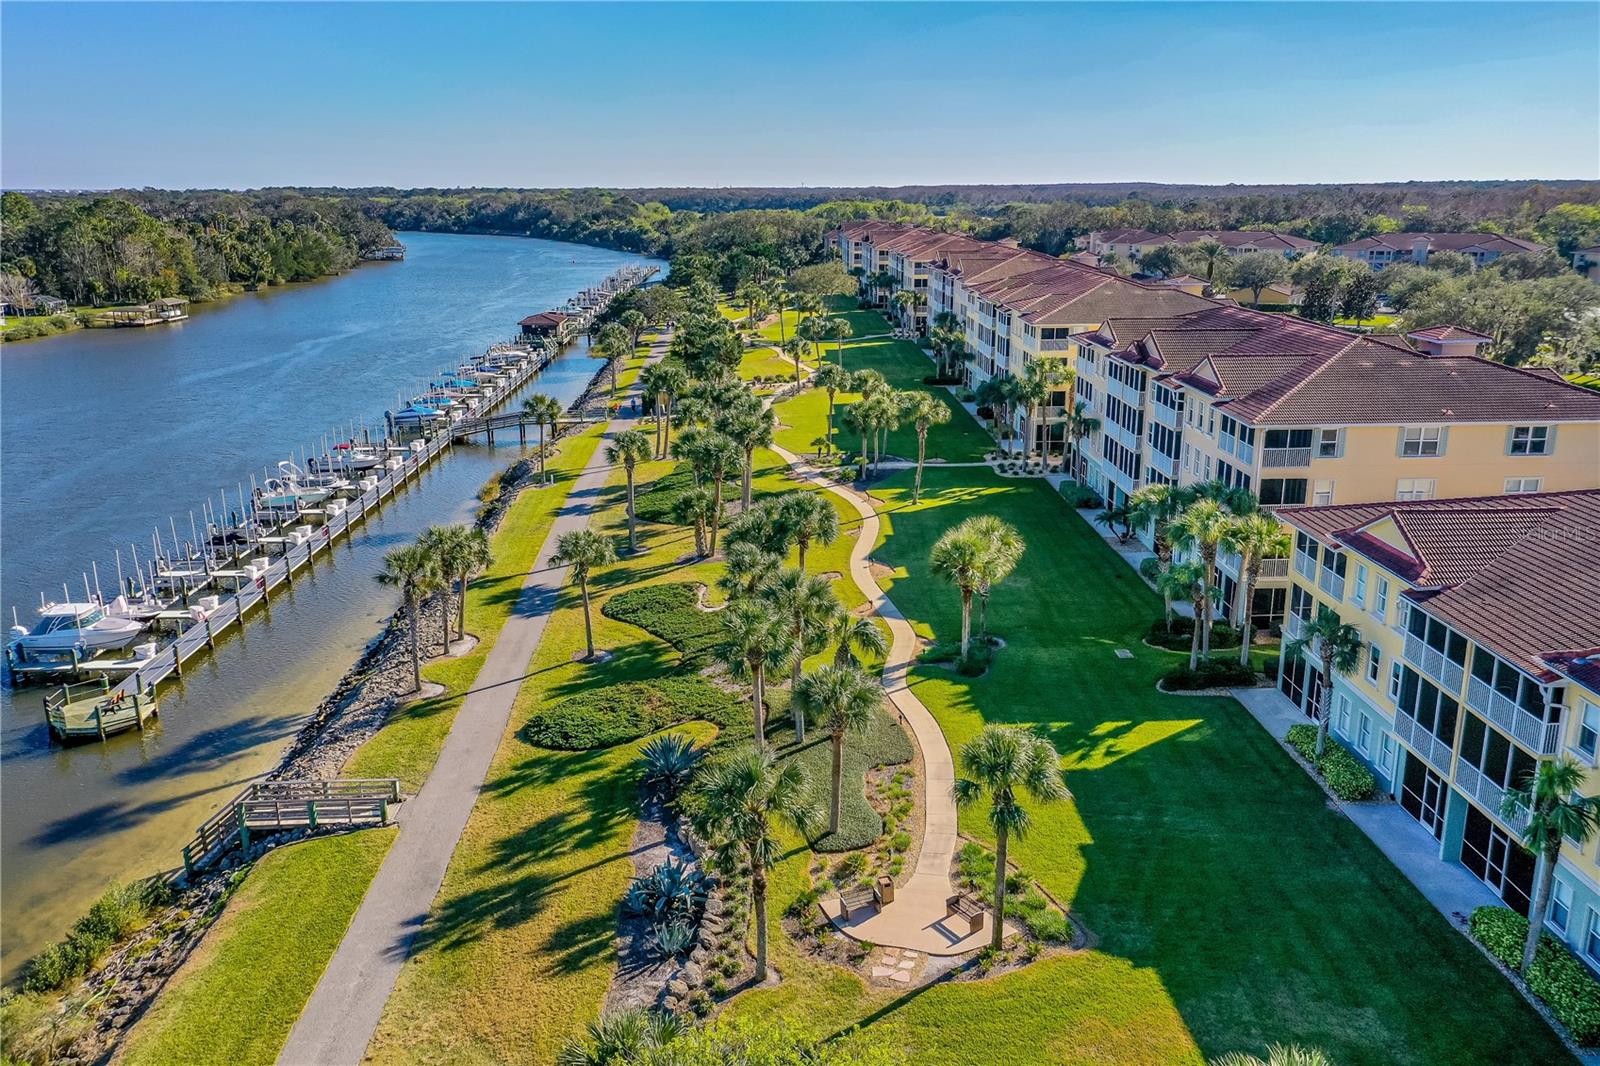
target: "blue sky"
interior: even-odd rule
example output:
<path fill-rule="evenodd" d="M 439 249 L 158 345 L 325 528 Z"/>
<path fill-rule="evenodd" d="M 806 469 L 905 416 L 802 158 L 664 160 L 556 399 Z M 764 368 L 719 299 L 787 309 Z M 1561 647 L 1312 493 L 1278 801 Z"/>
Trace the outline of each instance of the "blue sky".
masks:
<path fill-rule="evenodd" d="M 6 2 L 0 12 L 0 182 L 6 187 L 345 185 L 807 185 L 1148 180 L 1203 183 L 1521 177 L 1596 178 L 1600 162 L 1600 4 L 1351 4 L 808 5 L 42 4 Z"/>

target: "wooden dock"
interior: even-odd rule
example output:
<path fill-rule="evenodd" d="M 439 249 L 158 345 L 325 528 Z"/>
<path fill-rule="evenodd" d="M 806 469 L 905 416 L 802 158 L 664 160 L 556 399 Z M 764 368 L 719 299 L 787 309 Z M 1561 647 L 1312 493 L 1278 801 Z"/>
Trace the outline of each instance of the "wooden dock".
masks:
<path fill-rule="evenodd" d="M 399 782 L 395 779 L 266 780 L 249 786 L 197 829 L 193 838 L 182 847 L 183 869 L 189 876 L 210 867 L 235 849 L 248 850 L 254 835 L 296 829 L 314 829 L 326 825 L 358 826 L 388 824 L 390 807 L 400 801 Z"/>

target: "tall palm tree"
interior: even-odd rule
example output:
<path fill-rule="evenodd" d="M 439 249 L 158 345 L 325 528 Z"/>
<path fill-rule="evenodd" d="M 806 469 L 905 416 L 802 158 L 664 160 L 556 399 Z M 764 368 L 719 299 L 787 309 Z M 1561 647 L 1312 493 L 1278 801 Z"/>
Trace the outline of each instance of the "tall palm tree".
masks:
<path fill-rule="evenodd" d="M 836 647 L 834 659 L 835 665 L 860 665 L 868 657 L 881 659 L 888 654 L 889 642 L 883 631 L 868 616 L 846 613 L 838 617 L 830 628 L 829 639 Z"/>
<path fill-rule="evenodd" d="M 843 355 L 844 342 L 854 335 L 854 331 L 850 322 L 843 318 L 831 318 L 826 320 L 826 337 L 835 343 L 837 364 L 842 368 L 844 364 Z"/>
<path fill-rule="evenodd" d="M 792 305 L 793 299 L 781 277 L 774 277 L 767 282 L 765 287 L 768 306 L 776 311 L 778 325 L 780 349 L 784 347 L 786 337 L 784 316 L 786 308 Z"/>
<path fill-rule="evenodd" d="M 799 569 L 784 568 L 768 576 L 760 588 L 761 595 L 787 618 L 796 649 L 790 660 L 791 677 L 790 684 L 791 692 L 798 691 L 805 657 L 823 650 L 830 627 L 843 610 L 830 580 L 819 575 L 807 575 Z M 799 741 L 804 742 L 805 734 L 804 717 L 796 707 L 796 734 Z"/>
<path fill-rule="evenodd" d="M 963 524 L 947 530 L 939 537 L 930 552 L 930 567 L 934 575 L 955 586 L 960 593 L 962 618 L 961 627 L 960 654 L 963 661 L 967 658 L 970 646 L 972 601 L 982 584 L 986 559 L 986 545 Z"/>
<path fill-rule="evenodd" d="M 1191 632 L 1191 644 L 1188 667 L 1192 672 L 1198 665 L 1200 650 L 1200 629 L 1198 620 L 1205 604 L 1210 599 L 1211 589 L 1206 579 L 1204 568 L 1199 562 L 1193 560 L 1180 563 L 1168 563 L 1159 569 L 1156 579 L 1157 588 L 1162 592 L 1167 608 L 1167 616 L 1170 620 L 1171 603 L 1176 600 L 1183 600 L 1191 604 L 1195 611 L 1195 622 Z"/>
<path fill-rule="evenodd" d="M 618 369 L 621 362 L 631 355 L 633 350 L 628 332 L 621 324 L 612 322 L 601 326 L 597 332 L 593 346 L 594 351 L 607 360 L 607 370 L 609 375 L 611 399 L 615 400 L 618 387 Z"/>
<path fill-rule="evenodd" d="M 1284 646 L 1285 653 L 1292 658 L 1298 658 L 1310 665 L 1312 655 L 1320 659 L 1322 679 L 1318 710 L 1318 727 L 1315 757 L 1320 760 L 1325 750 L 1331 714 L 1333 682 L 1336 677 L 1351 677 L 1359 667 L 1363 646 L 1360 630 L 1355 626 L 1341 621 L 1337 612 L 1322 606 L 1315 617 L 1305 625 L 1300 635 Z"/>
<path fill-rule="evenodd" d="M 1043 358 L 1028 361 L 1023 376 L 1018 382 L 1018 397 L 1024 406 L 1024 458 L 1031 454 L 1035 431 L 1034 423 L 1040 410 L 1048 404 L 1049 397 L 1055 392 L 1069 387 L 1076 376 L 1074 371 L 1059 358 Z M 1043 458 L 1048 456 L 1048 439 L 1040 442 L 1040 453 Z"/>
<path fill-rule="evenodd" d="M 494 558 L 489 537 L 483 530 L 463 525 L 453 525 L 431 529 L 439 563 L 443 573 L 454 580 L 457 588 L 457 637 L 465 637 L 466 597 L 467 589 L 472 579 L 493 565 Z"/>
<path fill-rule="evenodd" d="M 747 282 L 738 289 L 735 297 L 739 304 L 747 309 L 747 319 L 753 324 L 758 319 L 758 310 L 764 310 L 768 297 L 766 290 L 757 282 Z"/>
<path fill-rule="evenodd" d="M 707 548 L 707 533 L 716 509 L 716 500 L 711 489 L 704 486 L 695 486 L 678 496 L 673 505 L 672 516 L 675 523 L 693 527 L 697 557 L 704 558 L 710 554 Z"/>
<path fill-rule="evenodd" d="M 782 561 L 778 555 L 764 550 L 756 544 L 741 542 L 728 544 L 725 551 L 725 568 L 717 580 L 718 587 L 722 589 L 729 600 L 737 600 L 753 596 L 764 583 L 782 569 Z"/>
<path fill-rule="evenodd" d="M 1229 253 L 1226 247 L 1214 239 L 1207 239 L 1197 242 L 1194 246 L 1194 250 L 1200 261 L 1204 263 L 1206 272 L 1206 279 L 1208 283 L 1216 283 L 1217 266 L 1226 264 Z"/>
<path fill-rule="evenodd" d="M 887 391 L 865 396 L 861 405 L 872 432 L 873 448 L 873 468 L 875 472 L 882 459 L 884 445 L 888 432 L 898 428 L 902 410 L 902 393 Z"/>
<path fill-rule="evenodd" d="M 730 858 L 741 853 L 750 868 L 752 900 L 756 932 L 756 984 L 764 982 L 767 975 L 768 934 L 767 925 L 767 899 L 769 868 L 780 847 L 773 835 L 773 822 L 788 823 L 804 833 L 811 831 L 820 817 L 807 798 L 807 784 L 799 760 L 790 760 L 779 766 L 766 749 L 747 745 L 723 761 L 714 762 L 700 774 L 688 800 L 692 821 L 703 836 L 716 844 Z"/>
<path fill-rule="evenodd" d="M 1207 586 L 1215 585 L 1216 561 L 1219 548 L 1230 526 L 1231 516 L 1221 504 L 1211 499 L 1200 499 L 1188 505 L 1168 526 L 1174 545 L 1195 552 L 1205 569 Z M 1201 655 L 1210 656 L 1210 634 L 1213 613 L 1211 601 L 1208 597 L 1204 604 L 1203 617 L 1196 620 L 1201 630 Z"/>
<path fill-rule="evenodd" d="M 1571 841 L 1579 850 L 1584 849 L 1600 826 L 1600 798 L 1578 794 L 1586 781 L 1587 771 L 1570 757 L 1542 761 L 1528 774 L 1522 787 L 1507 791 L 1500 812 L 1510 821 L 1526 816 L 1528 821 L 1522 835 L 1523 842 L 1539 861 L 1538 873 L 1529 914 L 1529 929 L 1523 953 L 1521 971 L 1525 976 L 1534 962 L 1553 886 L 1554 875 L 1563 840 Z"/>
<path fill-rule="evenodd" d="M 1241 579 L 1236 614 L 1241 637 L 1240 664 L 1249 664 L 1252 639 L 1252 624 L 1251 615 L 1254 591 L 1258 585 L 1264 562 L 1270 558 L 1287 557 L 1291 544 L 1290 535 L 1278 520 L 1264 511 L 1233 518 L 1222 543 L 1240 556 Z"/>
<path fill-rule="evenodd" d="M 831 501 L 820 493 L 802 490 L 785 494 L 778 502 L 778 519 L 797 548 L 799 569 L 805 571 L 808 551 L 813 543 L 824 546 L 832 544 L 840 534 L 838 513 Z"/>
<path fill-rule="evenodd" d="M 711 556 L 716 554 L 718 532 L 722 521 L 724 484 L 730 473 L 739 467 L 744 454 L 739 444 L 724 433 L 713 430 L 707 432 L 703 442 L 704 479 L 711 485 L 713 494 L 713 510 L 709 533 L 709 548 Z"/>
<path fill-rule="evenodd" d="M 664 459 L 668 456 L 670 447 L 673 410 L 677 397 L 684 393 L 689 383 L 687 372 L 680 366 L 669 363 L 659 363 L 650 368 L 653 372 L 648 390 L 655 394 L 660 435 L 657 458 Z"/>
<path fill-rule="evenodd" d="M 801 384 L 803 377 L 803 368 L 802 359 L 807 343 L 798 337 L 792 337 L 780 343 L 780 350 L 792 360 L 794 367 L 794 381 L 797 386 Z"/>
<path fill-rule="evenodd" d="M 853 665 L 827 665 L 809 674 L 797 685 L 797 701 L 816 715 L 819 727 L 829 734 L 831 743 L 831 784 L 828 827 L 831 835 L 839 832 L 842 806 L 843 760 L 846 736 L 851 733 L 861 734 L 870 729 L 883 698 L 882 689 L 863 671 Z"/>
<path fill-rule="evenodd" d="M 771 446 L 776 426 L 776 415 L 772 408 L 763 406 L 739 413 L 722 424 L 722 429 L 740 448 L 743 456 L 741 486 L 741 509 L 750 508 L 753 488 L 753 458 L 755 449 Z"/>
<path fill-rule="evenodd" d="M 550 559 L 553 566 L 571 566 L 572 576 L 580 586 L 584 619 L 588 660 L 593 660 L 595 655 L 589 587 L 589 578 L 594 571 L 615 561 L 615 551 L 610 539 L 592 530 L 576 530 L 562 534 L 557 541 L 557 551 Z"/>
<path fill-rule="evenodd" d="M 980 635 L 987 640 L 987 603 L 993 587 L 1001 582 L 1012 573 L 1025 551 L 1025 543 L 1019 531 L 1009 523 L 992 515 L 980 515 L 964 520 L 962 525 L 985 546 L 978 591 L 980 602 Z"/>
<path fill-rule="evenodd" d="M 627 515 L 630 552 L 637 552 L 635 496 L 635 477 L 637 464 L 650 460 L 653 453 L 652 442 L 643 431 L 635 428 L 619 432 L 607 447 L 606 457 L 609 464 L 623 466 L 626 474 L 627 490 Z"/>
<path fill-rule="evenodd" d="M 853 385 L 851 375 L 840 366 L 823 362 L 812 376 L 813 383 L 826 391 L 828 396 L 827 425 L 826 437 L 830 455 L 833 447 L 833 426 L 836 397 L 839 392 L 849 391 Z"/>
<path fill-rule="evenodd" d="M 811 293 L 801 293 L 796 296 L 794 302 L 797 312 L 802 318 L 818 316 L 825 308 L 825 304 L 821 297 Z"/>
<path fill-rule="evenodd" d="M 990 801 L 989 822 L 996 835 L 995 909 L 990 947 L 999 950 L 1003 939 L 1006 896 L 1007 851 L 1010 839 L 1022 840 L 1031 826 L 1031 815 L 1021 803 L 1019 793 L 1040 802 L 1050 802 L 1070 797 L 1063 780 L 1058 753 L 1045 737 L 1014 728 L 990 725 L 962 748 L 961 765 L 965 775 L 955 782 L 955 796 L 958 806 L 970 806 L 987 795 Z"/>
<path fill-rule="evenodd" d="M 435 554 L 421 543 L 392 548 L 384 555 L 383 568 L 376 576 L 381 584 L 400 588 L 407 610 L 412 668 L 412 691 L 421 691 L 420 615 L 421 602 L 435 587 L 440 577 Z"/>
<path fill-rule="evenodd" d="M 915 473 L 913 503 L 919 503 L 922 485 L 928 433 L 933 426 L 949 423 L 951 416 L 949 406 L 929 392 L 911 393 L 911 398 L 904 410 L 916 430 L 918 443 L 917 464 Z"/>
<path fill-rule="evenodd" d="M 416 542 L 417 546 L 429 555 L 434 572 L 434 578 L 429 594 L 440 593 L 437 603 L 441 632 L 441 655 L 448 655 L 451 641 L 451 615 L 449 589 L 453 573 L 446 564 L 446 556 L 452 527 L 440 526 L 430 526 L 419 535 Z"/>
<path fill-rule="evenodd" d="M 1174 485 L 1150 484 L 1136 489 L 1127 499 L 1127 520 L 1130 526 L 1150 529 L 1153 548 L 1161 568 L 1167 568 L 1171 565 L 1173 547 L 1168 527 L 1173 518 L 1187 505 L 1189 492 Z M 1164 589 L 1166 617 L 1171 617 L 1171 598 Z"/>
<path fill-rule="evenodd" d="M 860 480 L 865 481 L 871 456 L 870 441 L 874 426 L 872 413 L 865 399 L 844 407 L 841 420 L 845 428 L 860 435 L 861 447 L 858 463 Z"/>
<path fill-rule="evenodd" d="M 1099 431 L 1102 425 L 1101 420 L 1089 414 L 1089 405 L 1084 400 L 1075 400 L 1072 411 L 1065 418 L 1066 433 L 1072 444 L 1074 470 L 1079 468 L 1078 458 L 1081 453 L 1081 446 L 1084 439 Z"/>
<path fill-rule="evenodd" d="M 527 398 L 522 405 L 523 414 L 535 421 L 539 435 L 539 475 L 541 484 L 546 483 L 546 442 L 545 429 L 547 424 L 555 429 L 563 409 L 559 401 L 547 394 L 537 393 Z"/>
<path fill-rule="evenodd" d="M 765 684 L 768 671 L 783 668 L 796 651 L 787 619 L 767 603 L 751 599 L 732 604 L 721 613 L 727 639 L 717 650 L 718 659 L 737 675 L 751 680 L 756 742 L 764 747 L 766 743 Z"/>

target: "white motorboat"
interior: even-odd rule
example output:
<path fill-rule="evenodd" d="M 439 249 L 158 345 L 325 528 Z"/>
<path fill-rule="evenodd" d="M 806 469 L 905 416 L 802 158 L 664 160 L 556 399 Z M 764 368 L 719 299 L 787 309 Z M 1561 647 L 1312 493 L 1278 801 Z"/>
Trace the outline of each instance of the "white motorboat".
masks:
<path fill-rule="evenodd" d="M 278 464 L 279 476 L 267 479 L 256 492 L 257 508 L 276 510 L 292 510 L 300 507 L 313 506 L 328 498 L 334 492 L 330 486 L 309 483 L 304 474 L 292 462 L 283 461 Z"/>
<path fill-rule="evenodd" d="M 344 442 L 334 446 L 328 455 L 313 457 L 309 462 L 312 470 L 317 473 L 336 472 L 354 472 L 372 469 L 382 464 L 382 456 L 375 447 Z"/>
<path fill-rule="evenodd" d="M 83 655 L 93 655 L 106 650 L 125 648 L 132 643 L 144 629 L 144 624 L 131 616 L 121 596 L 108 608 L 96 602 L 67 602 L 47 604 L 40 608 L 40 619 L 31 630 L 17 624 L 11 628 L 12 644 L 26 655 L 61 655 L 76 650 Z"/>

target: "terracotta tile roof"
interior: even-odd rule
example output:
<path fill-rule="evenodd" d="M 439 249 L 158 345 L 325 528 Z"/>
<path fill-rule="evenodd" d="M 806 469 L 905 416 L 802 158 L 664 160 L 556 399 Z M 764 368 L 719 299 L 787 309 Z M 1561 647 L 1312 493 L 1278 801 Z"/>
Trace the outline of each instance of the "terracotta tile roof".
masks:
<path fill-rule="evenodd" d="M 1146 245 L 1175 244 L 1192 244 L 1212 239 L 1231 249 L 1253 244 L 1259 250 L 1291 252 L 1304 252 L 1314 250 L 1320 246 L 1318 242 L 1300 237 L 1263 230 L 1232 231 L 1226 230 L 1187 230 L 1170 233 L 1161 233 L 1140 229 L 1098 231 L 1091 236 L 1101 243 Z"/>
<path fill-rule="evenodd" d="M 1600 648 L 1600 491 L 1589 491 L 1287 509 L 1276 512 L 1289 525 L 1379 562 L 1421 588 L 1406 594 L 1434 616 L 1544 681 L 1555 681 L 1559 675 L 1600 681 L 1600 660 L 1588 661 Z M 1383 518 L 1393 519 L 1409 544 L 1409 552 L 1398 550 L 1365 531 Z"/>
<path fill-rule="evenodd" d="M 1493 337 L 1454 325 L 1440 325 L 1423 329 L 1409 331 L 1407 337 L 1420 337 L 1438 341 L 1459 340 L 1470 340 L 1493 341 Z"/>
<path fill-rule="evenodd" d="M 562 312 L 556 311 L 545 311 L 521 319 L 518 324 L 527 327 L 537 327 L 541 326 L 550 327 L 556 326 L 570 316 Z"/>
<path fill-rule="evenodd" d="M 1490 233 L 1422 233 L 1398 232 L 1363 238 L 1335 247 L 1335 251 L 1345 252 L 1383 249 L 1411 253 L 1415 241 L 1424 240 L 1429 251 L 1461 251 L 1476 248 L 1504 253 L 1542 250 L 1545 246 L 1519 238 Z"/>

